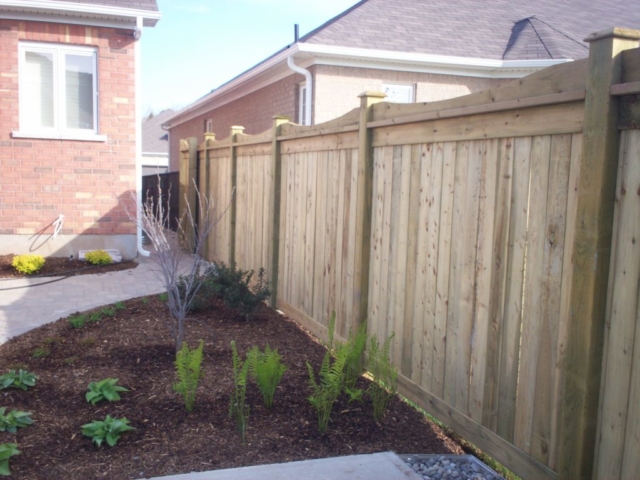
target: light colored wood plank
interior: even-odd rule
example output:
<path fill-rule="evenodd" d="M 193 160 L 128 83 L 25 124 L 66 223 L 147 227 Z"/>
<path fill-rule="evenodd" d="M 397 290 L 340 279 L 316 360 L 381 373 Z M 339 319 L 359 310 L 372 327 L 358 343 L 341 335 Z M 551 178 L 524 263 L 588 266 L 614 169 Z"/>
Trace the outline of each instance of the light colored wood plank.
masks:
<path fill-rule="evenodd" d="M 390 261 L 390 247 L 392 231 L 391 226 L 392 183 L 394 166 L 394 147 L 389 147 L 384 150 L 383 167 L 384 182 L 383 201 L 384 201 L 382 230 L 381 269 L 380 274 L 381 278 L 379 295 L 380 299 L 379 303 L 380 307 L 377 335 L 381 343 L 384 342 L 388 335 L 387 323 L 388 305 L 389 301 L 388 296 Z"/>
<path fill-rule="evenodd" d="M 436 120 L 405 125 L 376 128 L 373 132 L 373 146 L 410 144 L 428 142 L 464 141 L 531 135 L 577 133 L 582 131 L 584 114 L 584 102 L 574 103 L 544 107 L 539 107 L 496 113 L 471 116 L 462 121 L 458 118 Z"/>
<path fill-rule="evenodd" d="M 503 330 L 501 343 L 497 434 L 513 443 L 520 351 L 520 343 L 522 320 L 522 303 L 527 237 L 527 227 L 529 215 L 529 189 L 532 140 L 530 136 L 514 139 L 514 170 L 511 197 L 511 211 L 509 219 L 509 236 L 507 266 L 506 292 L 503 317 Z"/>
<path fill-rule="evenodd" d="M 334 311 L 336 302 L 335 277 L 336 238 L 339 192 L 340 187 L 338 182 L 339 166 L 339 151 L 328 152 L 329 162 L 329 177 L 328 200 L 329 202 L 327 220 L 327 237 L 325 245 L 325 314 L 326 318 L 325 323 L 327 326 L 332 311 Z M 339 332 L 339 324 L 337 328 Z"/>
<path fill-rule="evenodd" d="M 322 323 L 324 304 L 324 255 L 326 239 L 326 216 L 328 199 L 327 194 L 328 176 L 329 166 L 326 152 L 319 152 L 317 163 L 318 172 L 317 181 L 317 190 L 318 200 L 316 206 L 316 243 L 314 255 L 314 295 L 313 318 Z"/>
<path fill-rule="evenodd" d="M 390 229 L 388 254 L 388 271 L 387 290 L 385 332 L 387 337 L 395 332 L 396 298 L 396 293 L 400 288 L 397 283 L 398 259 L 398 252 L 402 233 L 400 229 L 400 225 L 403 163 L 402 153 L 403 147 L 397 146 L 393 148 L 393 171 L 391 183 L 390 200 Z M 396 335 L 391 342 L 390 357 L 396 366 L 400 360 L 399 351 L 400 346 Z"/>
<path fill-rule="evenodd" d="M 544 312 L 541 304 L 543 271 L 542 267 L 546 237 L 544 230 L 549 173 L 551 136 L 533 137 L 531 159 L 531 174 L 529 198 L 529 224 L 528 228 L 523 306 L 523 318 L 520 353 L 520 364 L 516 402 L 516 418 L 514 436 L 514 444 L 526 452 L 531 452 L 531 438 L 533 426 L 533 411 L 536 386 L 536 371 L 540 341 L 540 333 Z"/>
<path fill-rule="evenodd" d="M 448 341 L 447 336 L 447 325 L 449 302 L 449 291 L 451 252 L 452 244 L 455 240 L 452 233 L 456 160 L 456 142 L 445 142 L 443 147 L 442 187 L 440 211 L 440 221 L 438 239 L 438 253 L 437 266 L 438 272 L 436 290 L 436 311 L 434 331 L 434 346 L 432 370 L 433 378 L 431 384 L 433 394 L 440 398 L 444 398 L 446 351 Z"/>
<path fill-rule="evenodd" d="M 282 129 L 281 136 L 290 136 L 298 138 L 305 135 L 313 135 L 317 136 L 324 135 L 328 135 L 343 127 L 355 127 L 357 130 L 358 121 L 360 117 L 360 108 L 355 108 L 341 116 L 326 122 L 310 126 L 306 126 L 294 124 L 289 124 L 284 128 Z"/>
<path fill-rule="evenodd" d="M 636 479 L 640 470 L 640 457 L 637 452 L 640 452 L 640 414 L 638 406 L 640 403 L 640 376 L 637 372 L 640 367 L 640 311 L 639 309 L 635 319 L 635 340 L 633 348 L 633 373 L 629 381 L 630 385 L 630 392 L 628 404 L 628 413 L 625 437 L 623 444 L 624 446 L 624 451 L 621 476 L 621 480 L 631 480 Z M 638 262 L 636 255 L 636 265 Z"/>
<path fill-rule="evenodd" d="M 623 51 L 621 55 L 622 59 L 622 73 L 620 83 L 628 83 L 640 81 L 640 47 Z"/>
<path fill-rule="evenodd" d="M 484 141 L 482 147 L 482 165 L 479 203 L 475 281 L 476 288 L 474 312 L 471 336 L 471 347 L 469 389 L 469 416 L 479 423 L 483 423 L 485 411 L 485 390 L 488 344 L 491 339 L 490 333 L 491 313 L 492 276 L 494 272 L 494 229 L 496 213 L 498 174 L 500 164 L 499 149 L 499 141 L 494 139 Z"/>
<path fill-rule="evenodd" d="M 236 149 L 237 155 L 240 157 L 250 157 L 267 156 L 271 155 L 272 148 L 272 144 L 270 143 L 264 143 L 247 146 L 238 146 Z"/>
<path fill-rule="evenodd" d="M 381 311 L 381 307 L 380 303 L 382 258 L 383 254 L 382 247 L 383 218 L 384 208 L 384 160 L 386 148 L 374 148 L 373 155 L 374 166 L 373 170 L 372 193 L 371 248 L 369 291 L 368 296 L 369 300 L 368 309 L 368 324 L 367 329 L 369 334 L 378 336 Z"/>
<path fill-rule="evenodd" d="M 316 192 L 316 179 L 318 174 L 317 159 L 317 152 L 311 152 L 308 157 L 307 180 L 306 213 L 305 254 L 305 260 L 304 267 L 305 271 L 304 278 L 304 298 L 302 311 L 306 314 L 312 316 L 313 314 L 313 303 L 314 281 L 313 271 L 316 236 L 315 228 L 316 224 L 315 213 L 316 215 L 316 203 L 317 199 Z"/>
<path fill-rule="evenodd" d="M 346 237 L 343 243 L 347 245 L 344 260 L 346 267 L 346 275 L 344 275 L 345 287 L 346 297 L 345 295 L 346 313 L 347 316 L 354 327 L 358 320 L 355 313 L 359 311 L 360 300 L 359 296 L 354 293 L 360 289 L 355 286 L 356 278 L 355 272 L 356 260 L 356 227 L 359 177 L 358 162 L 358 152 L 355 150 L 350 150 L 350 155 L 348 159 L 348 163 L 347 174 L 350 178 L 349 191 L 349 206 L 348 215 L 345 216 L 345 233 Z M 371 214 L 369 214 L 369 235 L 372 236 L 371 227 Z M 368 173 L 373 177 L 373 166 Z M 369 291 L 369 281 L 367 281 L 367 291 Z M 372 300 L 368 296 L 369 302 Z M 362 313 L 366 315 L 367 311 Z M 372 242 L 370 239 L 370 246 Z"/>
<path fill-rule="evenodd" d="M 288 154 L 315 151 L 333 151 L 343 149 L 347 149 L 358 148 L 358 131 L 323 136 L 319 136 L 282 141 L 281 147 L 283 152 Z"/>
<path fill-rule="evenodd" d="M 339 334 L 344 337 L 348 335 L 350 320 L 351 319 L 347 318 L 342 306 L 343 291 L 342 286 L 342 270 L 343 264 L 342 259 L 343 253 L 345 196 L 346 185 L 345 187 L 346 177 L 345 171 L 346 167 L 346 150 L 341 150 L 335 153 L 335 159 L 337 163 L 334 167 L 337 177 L 336 181 L 337 187 L 337 207 L 335 221 L 335 227 L 334 258 L 332 268 L 332 281 L 335 298 L 332 308 L 336 311 L 337 318 L 336 325 Z"/>

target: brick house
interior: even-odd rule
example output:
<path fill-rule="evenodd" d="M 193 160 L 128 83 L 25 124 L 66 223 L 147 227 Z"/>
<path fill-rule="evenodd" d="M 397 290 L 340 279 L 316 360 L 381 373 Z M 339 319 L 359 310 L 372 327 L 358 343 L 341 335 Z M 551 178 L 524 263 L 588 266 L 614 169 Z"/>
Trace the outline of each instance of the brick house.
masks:
<path fill-rule="evenodd" d="M 553 0 L 466 1 L 453 3 L 447 0 L 363 0 L 352 7 L 190 105 L 163 124 L 170 132 L 170 171 L 177 170 L 179 139 L 196 135 L 201 141 L 204 131 L 213 131 L 219 139 L 227 137 L 231 125 L 245 126 L 245 133 L 256 134 L 270 128 L 272 115 L 281 114 L 300 124 L 321 123 L 340 116 L 359 105 L 358 95 L 367 90 L 384 91 L 390 101 L 411 102 L 431 102 L 484 90 L 496 85 L 505 79 L 519 78 L 551 65 L 586 57 L 589 49 L 583 39 L 591 33 L 614 25 L 640 29 L 640 8 L 622 0 L 599 1 L 575 0 L 560 2 Z"/>
<path fill-rule="evenodd" d="M 69 1 L 47 0 L 0 0 L 0 166 L 0 254 L 34 252 L 49 256 L 76 256 L 79 249 L 116 248 L 128 259 L 136 255 L 136 229 L 120 202 L 135 210 L 133 197 L 140 174 L 140 120 L 137 95 L 140 52 L 139 41 L 143 26 L 153 27 L 161 17 L 155 0 L 85 0 Z M 57 236 L 53 236 L 54 224 L 60 218 L 62 226 Z"/>

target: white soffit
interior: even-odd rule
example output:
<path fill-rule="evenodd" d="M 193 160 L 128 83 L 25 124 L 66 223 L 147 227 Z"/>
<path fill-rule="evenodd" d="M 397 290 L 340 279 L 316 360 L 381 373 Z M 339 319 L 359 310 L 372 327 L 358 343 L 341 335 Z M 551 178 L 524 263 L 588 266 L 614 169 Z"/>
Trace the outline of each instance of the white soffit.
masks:
<path fill-rule="evenodd" d="M 136 17 L 143 17 L 145 26 L 154 26 L 161 17 L 161 13 L 157 11 L 99 5 L 85 3 L 67 2 L 48 0 L 0 0 L 0 18 L 86 25 L 121 28 L 136 28 Z"/>
<path fill-rule="evenodd" d="M 314 65 L 324 65 L 451 75 L 488 78 L 520 78 L 547 67 L 572 61 L 568 59 L 552 60 L 516 60 L 510 61 L 388 51 L 313 44 L 299 43 L 293 45 L 208 94 L 163 123 L 163 127 L 170 128 L 190 120 L 238 99 L 293 74 L 286 66 L 286 57 L 295 56 L 297 64 L 303 68 L 308 68 Z"/>

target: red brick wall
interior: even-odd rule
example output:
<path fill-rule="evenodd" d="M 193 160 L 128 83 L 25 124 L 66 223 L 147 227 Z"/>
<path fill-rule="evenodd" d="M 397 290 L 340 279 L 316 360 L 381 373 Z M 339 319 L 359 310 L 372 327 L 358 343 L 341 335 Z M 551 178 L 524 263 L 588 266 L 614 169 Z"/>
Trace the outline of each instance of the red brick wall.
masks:
<path fill-rule="evenodd" d="M 135 234 L 135 228 L 114 196 L 119 196 L 132 207 L 128 192 L 135 190 L 135 107 L 134 42 L 130 31 L 49 23 L 0 20 L 0 235 L 31 235 L 46 227 L 61 214 L 65 216 L 63 234 Z M 18 46 L 20 41 L 45 42 L 97 47 L 99 105 L 98 110 L 98 134 L 107 136 L 107 141 L 73 141 L 12 138 L 12 131 L 19 131 L 19 111 Z"/>
<path fill-rule="evenodd" d="M 198 142 L 202 142 L 205 126 L 205 120 L 209 118 L 213 120 L 213 131 L 219 141 L 229 136 L 231 126 L 245 126 L 244 134 L 256 134 L 261 133 L 272 127 L 274 115 L 286 115 L 293 121 L 297 121 L 297 106 L 296 97 L 299 83 L 304 81 L 304 76 L 297 74 L 292 75 L 265 87 L 235 101 L 229 103 L 177 126 L 170 130 L 170 171 L 179 171 L 179 140 L 194 136 L 198 137 Z"/>

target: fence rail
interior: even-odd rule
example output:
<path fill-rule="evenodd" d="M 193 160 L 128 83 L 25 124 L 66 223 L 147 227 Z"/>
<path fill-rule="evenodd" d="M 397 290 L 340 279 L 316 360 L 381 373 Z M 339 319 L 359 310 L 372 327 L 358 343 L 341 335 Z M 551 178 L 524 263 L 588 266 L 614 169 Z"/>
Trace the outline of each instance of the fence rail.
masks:
<path fill-rule="evenodd" d="M 442 102 L 406 105 L 383 103 L 383 95 L 369 92 L 361 95 L 361 107 L 331 122 L 311 127 L 297 126 L 277 117 L 271 130 L 253 137 L 234 127 L 229 138 L 221 141 L 209 136 L 199 147 L 192 138 L 182 143 L 181 184 L 190 197 L 188 178 L 199 178 L 200 189 L 216 194 L 219 202 L 232 201 L 231 215 L 215 229 L 207 254 L 212 261 L 236 262 L 243 269 L 266 267 L 276 291 L 274 304 L 322 338 L 332 310 L 337 312 L 336 334 L 344 337 L 366 320 L 368 331 L 382 339 L 393 333 L 392 357 L 400 372 L 400 388 L 405 395 L 524 478 L 631 478 L 640 468 L 640 417 L 636 407 L 640 401 L 640 342 L 638 289 L 640 257 L 637 247 L 638 204 L 640 152 L 638 93 L 633 86 L 640 81 L 639 32 L 616 29 L 593 36 L 589 59 L 558 66 L 487 91 Z"/>

